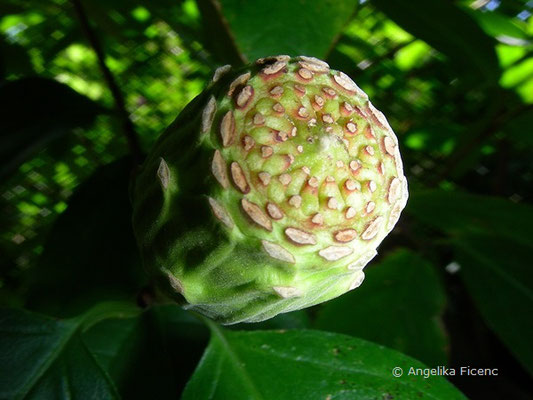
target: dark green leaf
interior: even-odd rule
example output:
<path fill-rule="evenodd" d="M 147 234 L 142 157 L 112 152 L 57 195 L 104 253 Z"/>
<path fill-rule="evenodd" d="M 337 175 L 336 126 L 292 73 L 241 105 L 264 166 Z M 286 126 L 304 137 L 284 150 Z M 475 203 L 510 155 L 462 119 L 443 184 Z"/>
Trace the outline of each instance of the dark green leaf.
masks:
<path fill-rule="evenodd" d="M 519 147 L 529 147 L 533 146 L 533 135 L 531 132 L 531 126 L 533 126 L 533 112 L 526 112 L 512 119 L 502 127 L 502 131 L 507 134 L 507 137 L 513 141 L 513 143 Z"/>
<path fill-rule="evenodd" d="M 19 80 L 5 83 L 0 86 L 0 109 L 2 113 L 0 120 L 0 178 L 5 176 L 15 171 L 19 164 L 54 139 L 67 134 L 75 128 L 85 127 L 91 124 L 97 115 L 103 111 L 101 107 L 88 98 L 79 94 L 67 86 L 52 80 L 43 78 L 24 78 Z"/>
<path fill-rule="evenodd" d="M 531 248 L 512 240 L 505 238 L 480 234 L 476 235 L 471 234 L 458 237 L 454 242 L 459 263 L 461 267 L 460 274 L 481 313 L 489 325 L 529 371 L 533 374 L 533 348 L 530 341 L 533 336 L 533 320 L 530 313 L 533 308 L 533 276 L 531 272 Z"/>
<path fill-rule="evenodd" d="M 12 14 L 23 13 L 27 10 L 20 4 L 18 4 L 14 2 L 9 1 L 5 1 L 1 3 L 0 4 L 0 15 L 5 16 Z"/>
<path fill-rule="evenodd" d="M 11 75 L 17 75 L 15 76 L 25 75 L 33 73 L 33 67 L 29 56 L 24 48 L 17 44 L 8 42 L 0 35 L 0 80 L 8 77 Z"/>
<path fill-rule="evenodd" d="M 242 65 L 246 63 L 246 56 L 237 46 L 234 36 L 230 31 L 228 25 L 221 12 L 219 3 L 215 0 L 197 0 L 198 7 L 200 11 L 202 19 L 202 41 L 208 50 L 220 63 L 238 66 Z"/>
<path fill-rule="evenodd" d="M 89 307 L 94 303 L 106 299 L 133 299 L 145 280 L 131 226 L 131 210 L 128 194 L 131 160 L 125 158 L 100 168 L 85 182 L 80 186 L 69 202 L 67 210 L 59 217 L 51 231 L 36 269 L 32 270 L 28 307 L 60 316 L 73 316 Z"/>
<path fill-rule="evenodd" d="M 54 320 L 40 315 L 13 309 L 0 309 L 0 398 L 46 399 L 51 398 L 92 399 L 112 399 L 119 398 L 114 385 L 81 339 L 81 331 L 92 324 L 110 316 L 129 315 L 135 312 L 131 307 L 121 304 L 102 304 L 81 317 L 69 320 Z"/>
<path fill-rule="evenodd" d="M 466 232 L 491 233 L 510 238 L 529 246 L 533 244 L 533 232 L 530 227 L 533 222 L 533 207 L 523 204 L 517 204 L 502 198 L 474 195 L 465 193 L 439 190 L 426 190 L 428 191 L 411 192 L 406 211 L 424 223 L 439 230 L 454 234 L 460 234 Z"/>
<path fill-rule="evenodd" d="M 533 283 L 530 271 L 530 258 L 533 236 L 530 227 L 533 222 L 533 208 L 528 205 L 515 203 L 499 198 L 433 190 L 411 194 L 408 212 L 424 223 L 451 235 L 456 248 L 463 278 L 478 307 L 490 326 L 529 370 L 533 370 L 533 354 L 530 349 L 529 340 L 533 333 L 533 326 L 528 316 L 533 305 Z"/>
<path fill-rule="evenodd" d="M 317 0 L 283 1 L 275 2 L 264 0 L 253 1 L 237 0 L 207 0 L 199 2 L 211 3 L 223 17 L 236 48 L 246 59 L 251 60 L 261 57 L 280 54 L 297 55 L 306 55 L 325 58 L 344 27 L 354 13 L 356 6 L 356 2 L 352 0 Z"/>
<path fill-rule="evenodd" d="M 400 353 L 369 342 L 343 335 L 316 331 L 262 331 L 250 332 L 226 331 L 212 324 L 212 338 L 203 358 L 184 392 L 183 399 L 275 399 L 279 400 L 290 399 L 368 399 L 413 399 L 417 398 L 446 399 L 464 399 L 463 395 L 442 377 L 423 378 L 419 376 L 408 376 L 409 367 L 424 368 L 423 364 Z M 393 367 L 402 367 L 406 374 L 400 378 L 392 377 Z"/>
<path fill-rule="evenodd" d="M 494 41 L 483 32 L 472 17 L 452 3 L 446 0 L 371 0 L 375 5 L 397 24 L 418 38 L 423 40 L 436 49 L 444 54 L 455 64 L 459 66 L 465 71 L 471 71 L 472 75 L 478 75 L 478 79 L 487 83 L 496 83 L 500 74 L 498 60 L 494 48 Z"/>
<path fill-rule="evenodd" d="M 380 263 L 369 266 L 364 283 L 358 289 L 325 304 L 319 311 L 315 327 L 329 331 L 348 334 L 393 348 L 418 359 L 429 365 L 446 365 L 446 351 L 447 343 L 440 317 L 444 307 L 445 299 L 444 289 L 434 267 L 419 256 L 407 250 L 400 250 L 391 254 Z"/>
<path fill-rule="evenodd" d="M 205 325 L 199 320 L 175 305 L 153 306 L 138 317 L 107 319 L 84 333 L 83 337 L 89 348 L 116 384 L 123 399 L 140 398 L 174 399 L 181 392 L 199 360 L 208 340 L 208 331 Z"/>
<path fill-rule="evenodd" d="M 446 124 L 442 123 L 432 123 L 425 125 L 419 126 L 408 132 L 404 140 L 406 147 L 415 150 L 439 155 L 443 154 L 448 155 L 459 140 L 467 136 L 465 131 L 465 127 L 452 123 Z"/>
<path fill-rule="evenodd" d="M 137 344 L 140 328 L 140 317 L 129 317 L 121 319 L 109 319 L 101 322 L 84 333 L 84 340 L 91 351 L 95 356 L 99 363 L 109 374 L 113 379 L 117 384 L 117 377 L 125 366 L 131 363 L 130 356 L 131 348 Z"/>

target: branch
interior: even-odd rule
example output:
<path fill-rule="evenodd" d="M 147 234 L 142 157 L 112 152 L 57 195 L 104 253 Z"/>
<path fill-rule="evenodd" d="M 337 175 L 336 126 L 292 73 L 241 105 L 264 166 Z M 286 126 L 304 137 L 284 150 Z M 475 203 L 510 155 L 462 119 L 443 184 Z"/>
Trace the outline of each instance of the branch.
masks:
<path fill-rule="evenodd" d="M 453 153 L 451 155 L 448 159 L 441 172 L 434 181 L 430 182 L 430 186 L 435 186 L 452 174 L 457 164 L 471 152 L 475 150 L 480 144 L 488 139 L 497 132 L 509 121 L 525 112 L 529 112 L 533 109 L 533 105 L 529 104 L 523 104 L 522 106 L 501 114 L 494 119 L 487 127 L 478 134 L 474 135 Z"/>
<path fill-rule="evenodd" d="M 81 28 L 97 57 L 99 67 L 101 71 L 114 100 L 116 113 L 121 123 L 123 133 L 125 137 L 132 157 L 135 164 L 140 164 L 142 160 L 142 152 L 137 134 L 125 106 L 125 101 L 113 75 L 105 62 L 105 56 L 100 43 L 93 29 L 91 28 L 89 20 L 80 0 L 71 0 L 80 23 Z"/>

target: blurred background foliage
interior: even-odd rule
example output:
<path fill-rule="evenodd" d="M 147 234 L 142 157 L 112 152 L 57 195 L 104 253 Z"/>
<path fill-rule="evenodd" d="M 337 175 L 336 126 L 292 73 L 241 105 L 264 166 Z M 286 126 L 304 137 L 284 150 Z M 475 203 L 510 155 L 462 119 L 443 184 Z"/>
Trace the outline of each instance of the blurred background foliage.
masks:
<path fill-rule="evenodd" d="M 133 299 L 146 283 L 131 232 L 127 183 L 132 164 L 139 160 L 182 108 L 202 90 L 216 67 L 227 63 L 240 64 L 269 54 L 311 55 L 326 59 L 332 67 L 348 73 L 387 116 L 399 139 L 412 195 L 400 224 L 381 247 L 380 256 L 369 268 L 366 284 L 353 293 L 289 319 L 280 326 L 311 327 L 354 335 L 398 349 L 430 365 L 471 365 L 499 367 L 506 372 L 496 382 L 456 378 L 455 383 L 472 398 L 528 398 L 527 388 L 533 367 L 531 310 L 533 302 L 531 263 L 533 180 L 532 148 L 533 144 L 533 2 L 524 0 L 415 0 L 321 1 L 305 0 L 281 2 L 232 0 L 70 1 L 1 0 L 0 7 L 0 300 L 4 305 L 21 306 L 59 316 L 73 316 L 100 299 Z M 380 318 L 376 317 L 385 306 L 396 304 Z"/>

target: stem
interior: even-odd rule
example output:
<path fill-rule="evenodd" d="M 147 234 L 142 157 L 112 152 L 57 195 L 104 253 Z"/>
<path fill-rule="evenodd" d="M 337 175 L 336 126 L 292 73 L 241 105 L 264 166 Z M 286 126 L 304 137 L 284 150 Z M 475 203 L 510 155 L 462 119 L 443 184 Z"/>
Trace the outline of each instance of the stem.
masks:
<path fill-rule="evenodd" d="M 142 310 L 134 304 L 127 301 L 106 301 L 97 304 L 79 316 L 73 318 L 73 320 L 77 322 L 82 331 L 85 331 L 103 320 L 113 318 L 130 318 L 138 316 L 144 310 Z"/>
<path fill-rule="evenodd" d="M 126 109 L 124 97 L 113 75 L 105 62 L 105 55 L 101 45 L 94 31 L 91 26 L 87 15 L 80 0 L 71 0 L 80 23 L 81 28 L 97 57 L 99 67 L 101 71 L 114 100 L 116 113 L 122 125 L 122 131 L 126 139 L 133 161 L 136 165 L 141 163 L 142 159 L 142 151 L 139 142 L 138 136 L 132 122 Z"/>

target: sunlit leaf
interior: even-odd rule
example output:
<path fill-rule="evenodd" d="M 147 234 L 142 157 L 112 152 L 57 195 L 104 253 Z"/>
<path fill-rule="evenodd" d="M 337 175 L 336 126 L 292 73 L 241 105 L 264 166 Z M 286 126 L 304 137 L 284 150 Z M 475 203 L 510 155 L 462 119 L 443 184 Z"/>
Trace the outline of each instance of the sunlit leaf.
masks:
<path fill-rule="evenodd" d="M 507 87 L 512 87 L 517 85 L 533 77 L 533 59 L 528 59 L 512 67 L 507 69 L 502 76 L 501 81 L 502 86 Z"/>
<path fill-rule="evenodd" d="M 398 67 L 402 70 L 408 70 L 416 66 L 420 66 L 423 62 L 430 54 L 430 48 L 425 42 L 421 41 L 416 41 L 398 51 L 395 56 L 395 61 Z"/>
<path fill-rule="evenodd" d="M 499 58 L 501 67 L 506 68 L 517 62 L 526 55 L 527 49 L 523 47 L 506 45 L 502 44 L 496 45 L 497 54 Z"/>
<path fill-rule="evenodd" d="M 501 78 L 500 83 L 504 88 L 514 88 L 526 103 L 533 103 L 533 90 L 529 90 L 533 88 L 533 58 L 528 58 L 523 61 L 506 69 Z"/>

